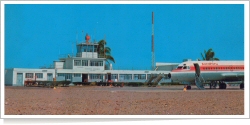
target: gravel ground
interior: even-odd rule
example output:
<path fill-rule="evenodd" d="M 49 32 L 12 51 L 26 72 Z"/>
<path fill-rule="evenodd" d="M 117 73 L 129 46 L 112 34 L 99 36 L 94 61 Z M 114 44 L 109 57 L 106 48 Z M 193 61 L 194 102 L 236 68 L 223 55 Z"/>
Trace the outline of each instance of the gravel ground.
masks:
<path fill-rule="evenodd" d="M 199 90 L 192 86 L 192 90 L 184 91 L 182 90 L 183 86 L 179 87 L 174 86 L 162 87 L 164 86 L 156 87 L 106 87 L 96 86 L 92 87 L 88 86 L 62 87 L 57 87 L 56 89 L 39 87 L 9 87 L 5 86 L 5 115 L 244 115 L 244 91 L 237 88 L 229 88 L 226 90 L 213 89 Z"/>

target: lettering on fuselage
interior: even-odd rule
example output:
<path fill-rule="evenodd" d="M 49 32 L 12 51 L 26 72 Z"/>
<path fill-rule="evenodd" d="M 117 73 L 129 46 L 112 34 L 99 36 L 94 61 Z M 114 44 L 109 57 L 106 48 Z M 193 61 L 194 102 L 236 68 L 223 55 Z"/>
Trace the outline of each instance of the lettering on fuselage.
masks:
<path fill-rule="evenodd" d="M 202 65 L 218 65 L 218 63 L 202 63 Z"/>

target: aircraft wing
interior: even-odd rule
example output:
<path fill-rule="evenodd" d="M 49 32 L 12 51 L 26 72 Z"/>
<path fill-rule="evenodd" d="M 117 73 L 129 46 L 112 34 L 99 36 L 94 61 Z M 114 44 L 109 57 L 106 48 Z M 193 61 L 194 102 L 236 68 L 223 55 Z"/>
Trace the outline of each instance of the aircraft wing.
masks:
<path fill-rule="evenodd" d="M 237 73 L 233 73 L 235 74 L 229 73 L 222 73 L 224 74 L 220 74 L 227 80 L 243 80 L 244 78 L 244 73 L 239 73 L 241 74 Z"/>

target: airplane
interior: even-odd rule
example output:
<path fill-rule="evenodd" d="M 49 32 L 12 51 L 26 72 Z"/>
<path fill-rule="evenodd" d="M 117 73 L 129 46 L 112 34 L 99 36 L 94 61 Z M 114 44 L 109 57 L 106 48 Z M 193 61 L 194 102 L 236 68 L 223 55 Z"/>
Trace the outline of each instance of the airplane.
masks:
<path fill-rule="evenodd" d="M 191 83 L 195 83 L 198 88 L 201 89 L 205 89 L 203 85 L 204 84 L 210 84 L 210 90 L 212 87 L 215 88 L 219 82 L 219 89 L 226 89 L 227 86 L 225 82 L 239 81 L 238 82 L 239 85 L 240 83 L 240 89 L 244 89 L 244 61 L 187 61 L 178 65 L 176 69 L 172 70 L 168 75 L 168 78 L 175 82 L 179 82 L 182 84 L 186 85 L 186 89 L 191 89 Z"/>

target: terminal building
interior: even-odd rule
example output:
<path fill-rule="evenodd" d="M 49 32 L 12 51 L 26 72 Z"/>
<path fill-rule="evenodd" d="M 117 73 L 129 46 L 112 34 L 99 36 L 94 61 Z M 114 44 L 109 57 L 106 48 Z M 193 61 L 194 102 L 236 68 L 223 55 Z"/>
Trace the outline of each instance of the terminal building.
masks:
<path fill-rule="evenodd" d="M 25 68 L 17 68 L 5 69 L 5 86 L 24 86 L 24 82 L 28 80 L 47 81 L 54 81 L 52 80 L 61 81 L 71 81 L 72 83 L 77 82 L 100 82 L 100 81 L 104 82 L 108 81 L 117 82 L 145 82 L 150 79 L 154 75 L 165 75 L 175 68 L 176 68 L 179 63 L 156 63 L 156 67 L 155 70 L 118 70 L 110 68 L 109 69 L 105 69 L 106 58 L 103 56 L 98 54 L 98 43 L 94 42 L 91 42 L 89 36 L 86 36 L 86 41 L 81 42 L 76 45 L 77 49 L 76 55 L 72 56 L 68 55 L 53 62 L 53 67 L 49 68 L 39 68 L 35 69 Z M 162 83 L 171 82 L 171 79 L 164 77 L 159 80 L 158 84 Z"/>

